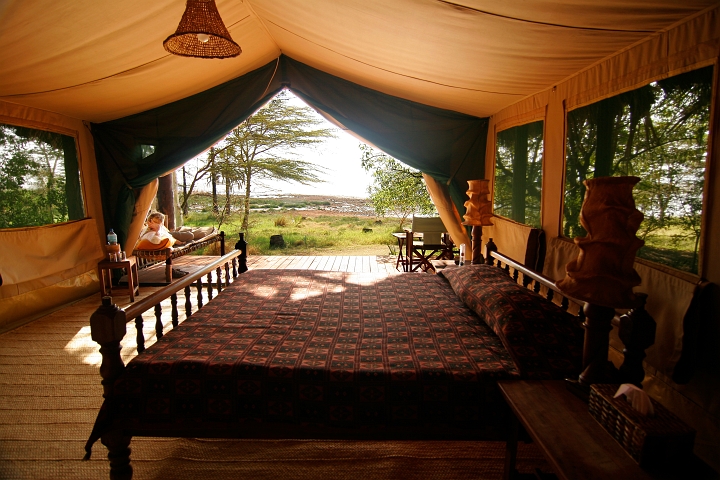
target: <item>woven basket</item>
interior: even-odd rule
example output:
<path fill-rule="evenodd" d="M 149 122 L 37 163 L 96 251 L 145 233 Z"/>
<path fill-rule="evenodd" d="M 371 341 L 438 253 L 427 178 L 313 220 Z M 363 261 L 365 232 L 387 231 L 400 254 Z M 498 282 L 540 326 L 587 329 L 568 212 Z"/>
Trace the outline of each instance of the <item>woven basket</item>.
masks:
<path fill-rule="evenodd" d="M 663 464 L 669 464 L 688 459 L 692 454 L 694 443 L 695 431 L 659 403 L 651 399 L 655 412 L 654 416 L 644 416 L 638 413 L 623 396 L 612 398 L 620 386 L 616 384 L 596 384 L 591 386 L 589 405 L 590 414 L 602 425 L 641 466 L 655 466 Z"/>

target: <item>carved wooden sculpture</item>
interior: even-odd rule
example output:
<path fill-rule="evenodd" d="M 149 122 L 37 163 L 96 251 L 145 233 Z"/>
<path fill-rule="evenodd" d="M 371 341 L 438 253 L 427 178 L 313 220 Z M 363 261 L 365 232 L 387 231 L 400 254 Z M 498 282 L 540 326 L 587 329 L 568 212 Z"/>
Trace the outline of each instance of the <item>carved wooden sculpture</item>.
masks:
<path fill-rule="evenodd" d="M 637 230 L 643 219 L 643 214 L 635 208 L 632 189 L 640 179 L 636 177 L 599 177 L 583 182 L 587 188 L 579 221 L 588 233 L 586 237 L 574 239 L 580 251 L 576 260 L 571 261 L 566 268 L 567 276 L 556 284 L 567 295 L 586 302 L 584 309 L 586 320 L 584 324 L 586 330 L 582 372 L 579 378 L 580 384 L 587 386 L 609 380 L 609 363 L 607 358 L 612 319 L 616 308 L 631 308 L 636 306 L 636 299 L 632 289 L 642 281 L 634 268 L 635 253 L 645 243 L 636 237 Z"/>
<path fill-rule="evenodd" d="M 102 305 L 92 315 L 90 319 L 92 339 L 101 346 L 102 363 L 100 369 L 104 393 L 103 398 L 111 399 L 114 382 L 124 370 L 125 366 L 120 355 L 121 349 L 120 343 L 126 332 L 126 318 L 125 311 L 117 307 L 109 296 L 104 296 L 102 300 Z M 101 434 L 103 418 L 99 418 L 96 422 L 91 439 L 100 434 L 101 441 L 108 449 L 108 458 L 110 462 L 110 477 L 114 480 L 130 480 L 133 472 L 130 462 L 130 446 L 131 437 L 124 435 L 119 429 L 112 429 Z M 89 441 L 86 447 L 86 461 L 90 456 L 90 447 L 95 440 Z"/>
<path fill-rule="evenodd" d="M 482 264 L 484 261 L 481 250 L 482 226 L 492 226 L 493 224 L 491 220 L 493 216 L 491 203 L 488 199 L 489 189 L 489 180 L 481 179 L 477 180 L 468 180 L 469 188 L 466 193 L 470 199 L 464 203 L 466 210 L 463 225 L 472 226 L 472 264 Z"/>

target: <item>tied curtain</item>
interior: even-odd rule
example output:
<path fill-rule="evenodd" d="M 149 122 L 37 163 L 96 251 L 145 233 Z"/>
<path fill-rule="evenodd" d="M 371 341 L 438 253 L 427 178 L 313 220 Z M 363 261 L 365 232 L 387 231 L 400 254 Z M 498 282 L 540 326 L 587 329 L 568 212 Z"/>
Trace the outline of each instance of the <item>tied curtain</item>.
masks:
<path fill-rule="evenodd" d="M 235 79 L 184 99 L 127 117 L 92 125 L 102 196 L 103 212 L 106 228 L 115 228 L 120 244 L 125 243 L 132 218 L 136 191 L 159 177 L 173 171 L 217 142 L 285 87 L 333 122 L 406 164 L 419 170 L 443 184 L 447 184 L 450 196 L 459 213 L 463 214 L 468 180 L 484 178 L 484 166 L 488 119 L 433 107 L 378 92 L 310 67 L 283 55 L 264 66 Z M 154 152 L 143 158 L 143 146 L 154 146 Z"/>

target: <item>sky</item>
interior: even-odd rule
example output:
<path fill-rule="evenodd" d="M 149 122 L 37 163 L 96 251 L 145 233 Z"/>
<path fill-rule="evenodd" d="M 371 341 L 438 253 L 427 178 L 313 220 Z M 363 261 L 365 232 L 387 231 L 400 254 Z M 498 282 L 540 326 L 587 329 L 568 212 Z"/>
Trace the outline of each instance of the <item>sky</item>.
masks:
<path fill-rule="evenodd" d="M 361 153 L 359 147 L 360 141 L 356 138 L 333 125 L 313 110 L 312 114 L 323 122 L 318 128 L 329 128 L 335 132 L 336 138 L 326 139 L 323 143 L 312 148 L 298 149 L 298 154 L 296 158 L 312 163 L 324 168 L 324 173 L 317 174 L 325 182 L 305 185 L 294 182 L 263 181 L 263 185 L 254 185 L 251 196 L 287 194 L 357 197 L 355 198 L 367 198 L 367 188 L 372 182 L 371 174 L 365 171 L 361 166 Z M 300 106 L 307 106 L 304 102 L 289 92 L 292 104 Z M 202 186 L 203 191 L 207 188 Z"/>

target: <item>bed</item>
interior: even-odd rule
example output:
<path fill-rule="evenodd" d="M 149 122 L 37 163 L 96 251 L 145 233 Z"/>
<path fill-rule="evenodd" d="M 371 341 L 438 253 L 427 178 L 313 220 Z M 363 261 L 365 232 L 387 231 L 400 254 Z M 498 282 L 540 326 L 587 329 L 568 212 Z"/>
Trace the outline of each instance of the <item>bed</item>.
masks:
<path fill-rule="evenodd" d="M 93 443 L 100 437 L 109 450 L 111 478 L 132 478 L 128 448 L 132 436 L 251 438 L 482 439 L 503 439 L 510 414 L 496 386 L 497 379 L 539 379 L 576 377 L 581 370 L 583 333 L 579 320 L 555 304 L 520 285 L 503 270 L 486 264 L 444 269 L 440 275 L 413 273 L 386 276 L 302 270 L 255 270 L 242 274 L 205 306 L 123 367 L 116 349 L 124 331 L 124 315 L 115 324 L 113 346 L 100 333 L 92 337 L 112 353 L 103 356 L 105 400 L 87 446 L 88 456 Z M 101 324 L 96 314 L 93 330 Z"/>

